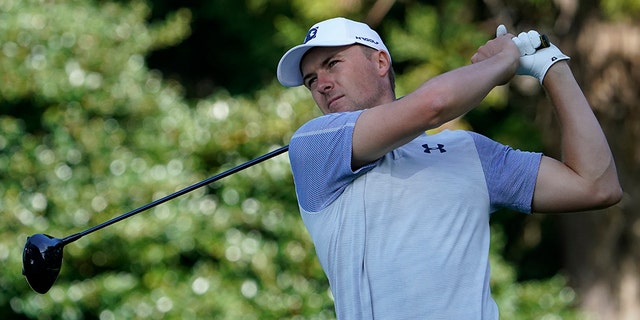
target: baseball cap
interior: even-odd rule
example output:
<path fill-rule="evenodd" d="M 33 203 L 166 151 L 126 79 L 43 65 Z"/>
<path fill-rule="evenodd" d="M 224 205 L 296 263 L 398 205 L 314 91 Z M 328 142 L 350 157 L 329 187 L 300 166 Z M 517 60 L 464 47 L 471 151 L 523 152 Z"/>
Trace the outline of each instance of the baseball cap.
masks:
<path fill-rule="evenodd" d="M 292 87 L 302 85 L 303 81 L 300 66 L 301 59 L 308 50 L 314 47 L 327 47 L 348 45 L 358 43 L 379 50 L 383 50 L 390 56 L 389 51 L 378 34 L 365 23 L 358 22 L 340 17 L 322 21 L 312 26 L 309 30 L 302 44 L 292 48 L 285 53 L 279 62 L 277 70 L 277 77 L 280 83 L 287 87 Z"/>

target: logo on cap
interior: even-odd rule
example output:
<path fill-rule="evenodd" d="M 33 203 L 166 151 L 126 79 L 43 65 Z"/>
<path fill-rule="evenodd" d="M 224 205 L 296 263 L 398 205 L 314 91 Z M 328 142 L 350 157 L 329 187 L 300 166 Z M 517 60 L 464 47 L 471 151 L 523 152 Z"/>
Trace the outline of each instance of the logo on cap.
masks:
<path fill-rule="evenodd" d="M 356 36 L 356 39 L 364 41 L 373 43 L 373 44 L 377 45 L 380 43 L 372 39 L 364 37 L 358 36 Z"/>
<path fill-rule="evenodd" d="M 317 27 L 310 29 L 307 34 L 303 43 L 304 44 L 305 44 L 309 41 L 315 38 L 317 33 L 318 27 Z"/>

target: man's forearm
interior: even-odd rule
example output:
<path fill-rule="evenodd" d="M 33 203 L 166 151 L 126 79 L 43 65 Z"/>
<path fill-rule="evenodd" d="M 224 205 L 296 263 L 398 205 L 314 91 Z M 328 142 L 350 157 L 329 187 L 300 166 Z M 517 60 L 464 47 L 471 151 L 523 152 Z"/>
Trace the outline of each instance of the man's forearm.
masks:
<path fill-rule="evenodd" d="M 494 87 L 508 82 L 513 76 L 518 61 L 508 58 L 506 52 L 491 57 L 485 60 L 453 70 L 430 79 L 413 93 L 421 102 L 430 101 L 430 106 L 438 110 L 438 116 L 432 128 L 440 125 L 464 114 L 477 106 Z"/>
<path fill-rule="evenodd" d="M 544 86 L 555 109 L 560 126 L 561 134 L 561 140 L 562 162 L 587 181 L 608 188 L 615 188 L 619 186 L 613 157 L 605 136 L 587 100 L 575 79 L 567 63 L 562 61 L 552 66 L 544 79 Z"/>

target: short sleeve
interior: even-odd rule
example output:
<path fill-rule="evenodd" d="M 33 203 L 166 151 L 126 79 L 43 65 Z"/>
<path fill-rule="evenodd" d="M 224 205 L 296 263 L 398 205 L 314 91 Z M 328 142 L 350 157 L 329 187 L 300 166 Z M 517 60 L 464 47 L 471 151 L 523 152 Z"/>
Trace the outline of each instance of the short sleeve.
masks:
<path fill-rule="evenodd" d="M 520 151 L 499 143 L 479 134 L 471 132 L 475 142 L 486 179 L 490 197 L 492 211 L 502 208 L 507 208 L 526 213 L 530 213 L 532 209 L 532 203 L 534 191 L 542 154 L 540 153 Z"/>
<path fill-rule="evenodd" d="M 361 111 L 329 114 L 312 120 L 308 122 L 295 132 L 290 142 L 289 155 L 299 204 L 305 211 L 316 212 L 326 207 L 340 195 L 346 186 L 360 175 L 374 167 L 374 162 L 355 171 L 351 170 L 352 140 L 355 123 Z"/>

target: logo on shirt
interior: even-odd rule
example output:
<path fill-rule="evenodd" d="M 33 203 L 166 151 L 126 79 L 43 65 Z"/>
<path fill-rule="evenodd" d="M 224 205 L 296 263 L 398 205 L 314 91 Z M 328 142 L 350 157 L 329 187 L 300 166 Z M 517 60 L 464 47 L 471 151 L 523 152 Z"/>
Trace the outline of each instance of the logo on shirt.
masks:
<path fill-rule="evenodd" d="M 435 147 L 431 147 L 427 144 L 423 144 L 422 146 L 424 149 L 424 153 L 432 153 L 432 151 L 436 151 L 437 149 L 440 153 L 444 153 L 447 152 L 446 149 L 443 148 L 446 147 L 442 144 L 437 144 L 437 146 Z"/>

